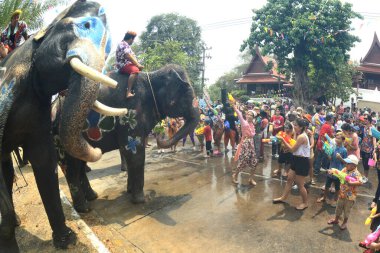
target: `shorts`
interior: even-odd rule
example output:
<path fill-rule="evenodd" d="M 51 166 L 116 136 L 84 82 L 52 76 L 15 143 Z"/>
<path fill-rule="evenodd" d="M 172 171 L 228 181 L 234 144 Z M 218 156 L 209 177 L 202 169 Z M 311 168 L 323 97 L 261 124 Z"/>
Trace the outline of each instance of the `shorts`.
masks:
<path fill-rule="evenodd" d="M 346 219 L 348 219 L 350 214 L 350 212 L 355 202 L 356 201 L 345 199 L 339 198 L 337 202 L 336 212 L 335 210 L 335 212 L 336 216 L 340 217 L 343 213 L 343 218 Z"/>
<path fill-rule="evenodd" d="M 135 74 L 140 72 L 139 68 L 136 65 L 132 64 L 126 64 L 123 68 L 119 70 L 120 73 L 125 74 Z"/>
<path fill-rule="evenodd" d="M 308 176 L 310 167 L 309 160 L 309 159 L 310 158 L 306 157 L 293 156 L 291 164 L 291 169 L 296 172 L 294 173 L 298 176 Z"/>
<path fill-rule="evenodd" d="M 293 158 L 292 158 L 293 156 L 291 152 L 289 152 L 285 153 L 280 150 L 278 161 L 278 163 L 282 164 L 286 163 L 284 164 L 291 164 L 291 162 Z"/>

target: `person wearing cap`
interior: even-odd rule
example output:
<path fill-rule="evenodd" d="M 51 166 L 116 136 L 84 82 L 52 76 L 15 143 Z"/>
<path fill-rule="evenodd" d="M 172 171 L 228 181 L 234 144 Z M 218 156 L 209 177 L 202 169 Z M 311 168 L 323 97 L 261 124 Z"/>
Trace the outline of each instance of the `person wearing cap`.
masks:
<path fill-rule="evenodd" d="M 12 14 L 10 22 L 6 29 L 2 32 L 0 40 L 0 58 L 3 58 L 12 51 L 16 48 L 20 46 L 22 41 L 21 39 L 28 40 L 27 25 L 24 21 L 19 20 L 22 13 L 22 11 L 21 10 L 17 10 L 12 13 Z"/>
<path fill-rule="evenodd" d="M 136 56 L 133 51 L 131 47 L 133 43 L 136 36 L 137 36 L 136 32 L 128 31 L 125 35 L 122 41 L 118 44 L 116 52 L 116 66 L 120 74 L 129 74 L 128 85 L 127 98 L 133 97 L 132 89 L 135 81 L 139 72 L 144 68 L 137 60 Z"/>
<path fill-rule="evenodd" d="M 335 213 L 335 217 L 330 219 L 328 222 L 328 225 L 339 224 L 339 219 L 343 214 L 343 222 L 340 226 L 341 230 L 345 230 L 347 228 L 347 224 L 350 212 L 355 202 L 357 194 L 357 187 L 362 185 L 362 177 L 360 173 L 357 169 L 357 166 L 360 160 L 354 155 L 350 155 L 344 160 L 346 167 L 342 169 L 342 172 L 347 174 L 352 180 L 346 180 L 345 183 L 340 185 L 339 197 L 337 203 L 337 205 Z M 332 172 L 330 169 L 329 173 L 331 174 Z"/>

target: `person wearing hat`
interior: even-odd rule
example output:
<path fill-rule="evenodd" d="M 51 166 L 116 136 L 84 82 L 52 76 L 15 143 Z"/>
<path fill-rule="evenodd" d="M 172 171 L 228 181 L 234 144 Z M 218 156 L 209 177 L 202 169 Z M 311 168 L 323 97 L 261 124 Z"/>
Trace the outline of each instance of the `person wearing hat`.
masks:
<path fill-rule="evenodd" d="M 355 202 L 357 194 L 357 186 L 362 186 L 362 177 L 360 173 L 357 169 L 357 166 L 360 160 L 354 155 L 350 155 L 343 161 L 346 163 L 346 167 L 342 169 L 342 172 L 347 174 L 352 180 L 346 180 L 340 187 L 339 196 L 335 213 L 335 217 L 330 219 L 328 222 L 328 225 L 339 224 L 339 219 L 343 214 L 343 222 L 340 226 L 341 231 L 347 229 L 347 223 L 349 216 L 351 210 Z M 332 174 L 332 170 L 329 170 L 329 173 Z"/>
<path fill-rule="evenodd" d="M 137 36 L 136 32 L 128 31 L 125 35 L 123 40 L 118 44 L 116 52 L 116 66 L 120 74 L 129 74 L 128 85 L 127 98 L 133 97 L 134 95 L 132 92 L 133 85 L 136 79 L 138 74 L 144 67 L 138 62 L 134 53 L 131 47 L 133 43 L 136 36 Z"/>
<path fill-rule="evenodd" d="M 12 13 L 12 14 L 10 22 L 6 29 L 2 32 L 0 42 L 0 58 L 3 58 L 9 53 L 21 45 L 21 39 L 28 40 L 27 25 L 24 21 L 19 20 L 22 13 L 22 11 L 21 10 L 17 10 Z"/>

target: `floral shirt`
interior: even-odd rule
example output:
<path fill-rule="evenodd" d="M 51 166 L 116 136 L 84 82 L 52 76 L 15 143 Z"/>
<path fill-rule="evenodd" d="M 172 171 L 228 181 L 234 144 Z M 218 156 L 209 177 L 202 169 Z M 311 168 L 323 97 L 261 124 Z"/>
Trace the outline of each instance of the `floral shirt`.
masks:
<path fill-rule="evenodd" d="M 340 185 L 339 198 L 344 199 L 346 199 L 354 201 L 356 200 L 357 192 L 357 186 L 350 186 L 346 183 Z M 348 168 L 343 168 L 342 172 L 346 173 L 350 176 L 357 179 L 358 181 L 362 181 L 362 177 L 359 171 L 356 169 L 353 170 L 348 172 L 347 169 Z"/>
<path fill-rule="evenodd" d="M 373 138 L 371 134 L 370 133 L 371 130 L 369 129 L 372 127 L 367 127 L 366 125 L 363 130 L 363 137 L 360 148 L 361 150 L 362 151 L 366 153 L 372 153 L 374 149 L 373 142 Z"/>
<path fill-rule="evenodd" d="M 20 46 L 22 37 L 27 34 L 27 24 L 23 21 L 19 21 L 16 25 L 15 29 L 14 30 L 12 35 L 11 32 L 11 26 L 10 22 L 6 29 L 2 32 L 1 36 L 1 40 L 4 44 L 9 46 L 10 50 L 10 51 L 15 49 L 15 48 Z"/>
<path fill-rule="evenodd" d="M 134 52 L 133 52 L 131 47 L 127 42 L 123 40 L 118 45 L 116 51 L 116 67 L 119 71 L 120 70 L 125 66 L 132 63 L 127 57 L 128 54 L 135 56 Z"/>

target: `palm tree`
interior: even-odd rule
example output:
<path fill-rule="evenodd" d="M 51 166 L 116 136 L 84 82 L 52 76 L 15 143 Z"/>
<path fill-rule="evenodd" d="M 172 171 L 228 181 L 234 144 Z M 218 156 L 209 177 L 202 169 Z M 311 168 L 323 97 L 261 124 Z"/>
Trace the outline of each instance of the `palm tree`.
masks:
<path fill-rule="evenodd" d="M 49 0 L 0 0 L 0 28 L 2 32 L 9 23 L 11 16 L 14 11 L 18 9 L 22 10 L 22 14 L 20 19 L 26 22 L 28 26 L 28 30 L 33 31 L 40 29 L 43 25 L 43 16 L 46 11 L 50 9 L 59 5 L 63 5 L 68 4 L 69 1 Z"/>

